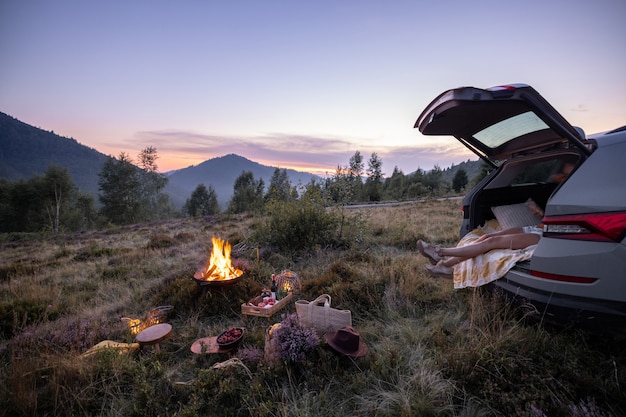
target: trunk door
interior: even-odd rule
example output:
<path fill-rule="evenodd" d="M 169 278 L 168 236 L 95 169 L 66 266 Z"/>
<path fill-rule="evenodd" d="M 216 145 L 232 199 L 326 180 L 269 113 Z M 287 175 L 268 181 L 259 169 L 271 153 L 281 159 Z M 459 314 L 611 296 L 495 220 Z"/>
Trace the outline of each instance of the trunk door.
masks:
<path fill-rule="evenodd" d="M 414 127 L 425 135 L 438 135 L 453 136 L 480 157 L 495 166 L 518 155 L 522 155 L 560 147 L 577 147 L 585 157 L 591 153 L 583 133 L 568 123 L 536 90 L 526 84 L 515 84 L 485 89 L 463 87 L 446 91 L 436 98 L 426 107 L 417 120 Z"/>

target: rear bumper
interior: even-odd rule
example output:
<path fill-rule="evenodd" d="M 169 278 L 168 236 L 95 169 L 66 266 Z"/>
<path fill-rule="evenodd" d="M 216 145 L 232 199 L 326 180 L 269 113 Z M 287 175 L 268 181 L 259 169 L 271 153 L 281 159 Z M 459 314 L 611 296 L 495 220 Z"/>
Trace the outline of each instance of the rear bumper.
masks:
<path fill-rule="evenodd" d="M 558 325 L 570 326 L 572 325 L 600 332 L 626 337 L 626 303 L 606 300 L 546 292 L 520 283 L 524 276 L 531 277 L 523 272 L 512 270 L 504 277 L 494 282 L 490 285 L 516 304 L 522 306 L 532 317 Z"/>

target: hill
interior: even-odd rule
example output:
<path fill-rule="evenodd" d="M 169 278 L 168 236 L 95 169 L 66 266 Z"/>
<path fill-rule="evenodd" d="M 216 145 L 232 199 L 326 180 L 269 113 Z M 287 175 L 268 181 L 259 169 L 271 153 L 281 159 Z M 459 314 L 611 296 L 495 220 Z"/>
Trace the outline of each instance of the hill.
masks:
<path fill-rule="evenodd" d="M 97 202 L 98 186 L 98 175 L 108 156 L 79 143 L 75 139 L 63 137 L 58 135 L 24 123 L 0 111 L 0 178 L 12 181 L 26 180 L 36 175 L 44 174 L 50 165 L 55 165 L 67 168 L 75 184 L 83 193 L 92 194 Z"/>
<path fill-rule="evenodd" d="M 474 177 L 481 174 L 482 169 L 482 165 L 480 160 L 472 161 L 468 160 L 458 164 L 454 164 L 447 168 L 443 169 L 443 179 L 451 184 L 458 170 L 464 169 L 467 175 L 468 180 L 471 182 Z"/>
<path fill-rule="evenodd" d="M 267 188 L 276 167 L 259 164 L 239 155 L 230 154 L 208 160 L 198 165 L 174 171 L 168 174 L 169 182 L 164 192 L 169 194 L 176 207 L 181 207 L 194 190 L 199 184 L 210 185 L 215 189 L 220 205 L 225 208 L 233 193 L 234 181 L 240 176 L 243 171 L 248 171 L 253 173 L 255 179 L 262 178 Z M 319 180 L 321 178 L 313 174 L 287 169 L 287 173 L 292 185 L 307 184 L 313 179 Z"/>
<path fill-rule="evenodd" d="M 83 193 L 92 195 L 97 203 L 99 190 L 98 181 L 102 167 L 108 156 L 82 144 L 72 138 L 63 137 L 51 132 L 29 125 L 0 111 L 0 179 L 12 181 L 26 180 L 36 175 L 42 175 L 53 164 L 68 169 L 73 181 Z M 180 209 L 196 187 L 200 184 L 211 185 L 216 191 L 220 205 L 224 208 L 232 196 L 234 181 L 244 171 L 251 171 L 256 179 L 262 178 L 267 186 L 275 168 L 257 163 L 237 155 L 232 154 L 208 160 L 198 165 L 167 173 L 169 181 L 165 191 L 170 197 L 176 208 Z M 290 181 L 294 185 L 307 183 L 313 178 L 320 178 L 312 174 L 291 170 L 287 170 Z"/>
<path fill-rule="evenodd" d="M 42 175 L 51 164 L 67 168 L 74 182 L 83 193 L 92 195 L 97 203 L 99 190 L 98 181 L 102 167 L 108 156 L 82 144 L 72 138 L 67 138 L 24 123 L 0 111 L 0 179 L 15 181 L 28 179 L 35 175 Z M 225 208 L 233 193 L 233 186 L 236 179 L 244 171 L 252 172 L 255 179 L 262 179 L 268 185 L 276 167 L 263 165 L 238 155 L 231 154 L 210 159 L 198 165 L 168 172 L 169 181 L 164 191 L 169 195 L 175 207 L 180 209 L 196 187 L 200 184 L 214 187 L 221 207 Z M 480 170 L 480 161 L 468 161 L 443 169 L 443 180 L 451 182 L 457 170 L 461 168 L 465 169 L 470 181 Z M 314 174 L 292 170 L 286 170 L 292 185 L 307 184 L 313 179 L 321 179 Z"/>

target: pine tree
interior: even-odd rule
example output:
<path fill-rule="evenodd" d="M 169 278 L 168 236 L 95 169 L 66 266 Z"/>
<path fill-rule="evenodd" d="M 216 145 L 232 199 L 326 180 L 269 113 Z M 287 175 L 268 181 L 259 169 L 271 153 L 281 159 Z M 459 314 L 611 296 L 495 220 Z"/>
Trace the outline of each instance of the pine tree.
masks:
<path fill-rule="evenodd" d="M 132 162 L 128 155 L 122 152 L 117 159 L 113 158 L 109 158 L 103 166 L 102 170 L 99 174 L 99 187 L 101 192 L 99 198 L 102 205 L 101 212 L 104 217 L 109 221 L 115 224 L 130 224 L 138 221 L 141 207 L 141 183 L 139 177 L 139 170 Z"/>
<path fill-rule="evenodd" d="M 453 176 L 452 186 L 453 188 L 457 193 L 463 190 L 467 184 L 468 183 L 468 179 L 466 171 L 462 168 L 459 168 L 456 172 L 454 178 Z"/>
<path fill-rule="evenodd" d="M 380 157 L 374 151 L 368 161 L 367 176 L 365 187 L 366 201 L 380 201 L 382 197 L 383 184 L 382 161 Z"/>
<path fill-rule="evenodd" d="M 263 205 L 263 199 L 264 183 L 262 179 L 255 181 L 253 173 L 249 171 L 243 171 L 242 173 L 235 181 L 233 189 L 234 191 L 227 210 L 230 213 L 242 213 L 248 211 L 260 210 Z"/>
<path fill-rule="evenodd" d="M 286 169 L 275 168 L 274 172 L 271 178 L 267 193 L 265 195 L 265 202 L 274 201 L 287 201 L 291 199 L 293 195 L 291 183 L 290 183 Z"/>
<path fill-rule="evenodd" d="M 204 184 L 199 184 L 192 193 L 190 198 L 185 203 L 183 210 L 184 213 L 189 216 L 203 216 L 217 214 L 220 210 L 217 199 L 217 195 L 213 187 L 210 184 L 208 189 Z"/>

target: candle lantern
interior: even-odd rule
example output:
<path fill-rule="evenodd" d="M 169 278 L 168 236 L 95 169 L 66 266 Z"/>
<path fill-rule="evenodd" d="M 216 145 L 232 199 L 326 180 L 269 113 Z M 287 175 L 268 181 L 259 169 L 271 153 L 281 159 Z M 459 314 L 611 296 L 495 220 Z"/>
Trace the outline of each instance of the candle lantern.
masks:
<path fill-rule="evenodd" d="M 285 270 L 279 274 L 276 279 L 277 285 L 277 299 L 281 299 L 285 297 L 289 292 L 295 293 L 299 291 L 301 287 L 300 280 L 298 276 L 295 272 L 289 270 Z"/>
<path fill-rule="evenodd" d="M 146 316 L 145 320 L 138 319 L 126 317 L 122 317 L 121 321 L 127 323 L 131 334 L 135 335 L 139 334 L 142 330 L 157 324 L 164 323 L 170 313 L 173 309 L 173 306 L 167 305 L 163 306 L 156 307 L 150 310 Z"/>
<path fill-rule="evenodd" d="M 148 314 L 146 319 L 147 323 L 147 327 L 157 324 L 165 322 L 166 319 L 169 313 L 173 310 L 173 306 L 169 305 L 161 306 L 153 308 Z"/>
<path fill-rule="evenodd" d="M 139 319 L 134 319 L 126 317 L 125 317 L 120 320 L 127 323 L 129 327 L 130 332 L 132 335 L 136 335 L 141 332 L 141 331 L 147 327 L 145 323 L 144 323 Z"/>

